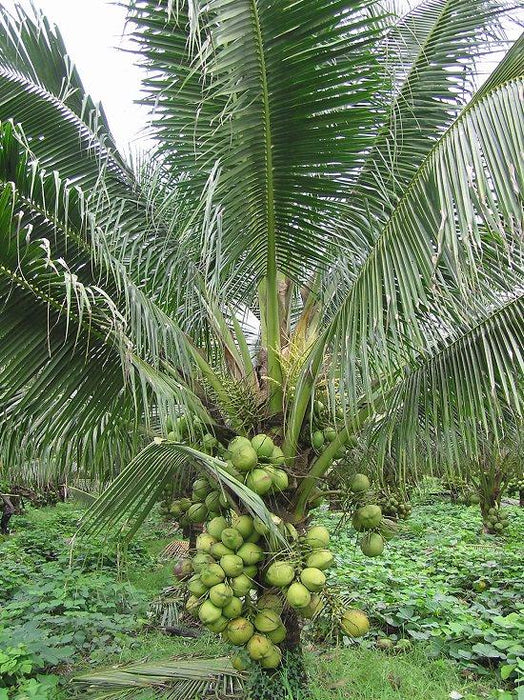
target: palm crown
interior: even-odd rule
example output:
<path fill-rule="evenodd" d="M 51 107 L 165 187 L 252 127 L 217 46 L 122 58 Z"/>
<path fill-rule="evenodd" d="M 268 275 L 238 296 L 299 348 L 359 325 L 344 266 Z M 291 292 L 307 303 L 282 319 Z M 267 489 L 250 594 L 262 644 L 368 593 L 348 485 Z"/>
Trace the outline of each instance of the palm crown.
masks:
<path fill-rule="evenodd" d="M 44 18 L 3 11 L 0 29 L 0 299 L 1 460 L 9 466 L 38 460 L 54 472 L 109 478 L 138 453 L 146 440 L 166 434 L 171 416 L 185 413 L 191 436 L 203 422 L 211 432 L 230 436 L 283 425 L 278 435 L 286 461 L 297 478 L 293 506 L 296 519 L 302 518 L 310 492 L 346 444 L 360 434 L 372 443 L 378 464 L 392 455 L 400 468 L 416 465 L 424 440 L 423 458 L 437 457 L 451 463 L 475 452 L 483 434 L 498 439 L 522 414 L 523 252 L 522 166 L 524 54 L 523 37 L 513 44 L 491 76 L 475 90 L 474 61 L 503 40 L 499 21 L 515 8 L 497 0 L 427 0 L 399 19 L 387 4 L 362 0 L 301 0 L 285 4 L 254 0 L 189 0 L 179 3 L 136 0 L 129 6 L 138 56 L 148 70 L 143 99 L 153 110 L 154 157 L 129 165 L 117 151 L 103 112 L 86 94 L 57 32 Z M 262 501 L 223 471 L 223 463 L 190 447 L 158 440 L 147 447 L 115 481 L 97 511 L 98 527 L 131 514 L 138 523 L 169 481 L 190 461 L 210 470 L 261 516 Z M 315 394 L 337 431 L 332 442 L 317 455 L 309 449 Z"/>

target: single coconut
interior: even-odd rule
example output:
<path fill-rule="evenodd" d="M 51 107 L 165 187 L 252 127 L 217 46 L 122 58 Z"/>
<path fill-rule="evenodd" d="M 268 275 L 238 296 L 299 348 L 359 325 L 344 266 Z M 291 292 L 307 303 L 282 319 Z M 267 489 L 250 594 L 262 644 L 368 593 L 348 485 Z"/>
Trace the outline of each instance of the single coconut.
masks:
<path fill-rule="evenodd" d="M 244 564 L 249 566 L 254 565 L 261 561 L 264 557 L 264 553 L 261 547 L 254 543 L 244 543 L 237 551 L 237 555 L 243 560 Z"/>
<path fill-rule="evenodd" d="M 310 603 L 305 607 L 300 610 L 300 615 L 305 618 L 310 619 L 314 617 L 324 606 L 320 596 L 314 594 L 311 597 Z"/>
<path fill-rule="evenodd" d="M 232 657 L 231 658 L 231 663 L 233 667 L 234 668 L 239 671 L 243 671 L 247 669 L 248 668 L 248 664 L 246 660 L 241 656 L 237 654 Z"/>
<path fill-rule="evenodd" d="M 265 522 L 261 520 L 258 516 L 255 516 L 254 521 L 253 520 L 254 524 L 255 531 L 259 533 L 261 535 L 265 535 L 269 532 L 269 528 Z"/>
<path fill-rule="evenodd" d="M 222 504 L 220 498 L 220 493 L 216 491 L 212 491 L 205 499 L 205 504 L 209 512 L 218 512 L 222 509 Z"/>
<path fill-rule="evenodd" d="M 255 617 L 254 621 L 254 625 L 257 630 L 261 632 L 270 632 L 276 630 L 282 623 L 279 614 L 274 610 L 268 608 L 259 611 Z"/>
<path fill-rule="evenodd" d="M 254 633 L 254 628 L 251 622 L 244 618 L 239 617 L 230 621 L 227 626 L 227 634 L 230 642 L 235 645 L 241 646 L 247 643 L 252 637 Z"/>
<path fill-rule="evenodd" d="M 234 554 L 233 550 L 227 547 L 221 542 L 217 542 L 211 546 L 210 552 L 213 557 L 218 560 L 227 555 L 232 555 Z"/>
<path fill-rule="evenodd" d="M 244 575 L 251 579 L 255 578 L 258 572 L 258 567 L 255 565 L 251 565 L 249 566 L 245 566 L 243 572 Z"/>
<path fill-rule="evenodd" d="M 198 612 L 200 605 L 200 598 L 194 595 L 190 595 L 187 600 L 185 607 L 188 612 L 194 617 L 198 617 Z"/>
<path fill-rule="evenodd" d="M 367 491 L 370 487 L 370 483 L 369 479 L 365 474 L 357 473 L 351 478 L 350 483 L 350 489 L 355 493 L 359 493 Z"/>
<path fill-rule="evenodd" d="M 306 561 L 307 567 L 312 567 L 317 569 L 324 570 L 328 568 L 333 564 L 334 558 L 332 553 L 327 549 L 315 549 L 307 556 Z"/>
<path fill-rule="evenodd" d="M 258 461 L 257 453 L 250 444 L 243 445 L 231 451 L 231 461 L 234 468 L 240 472 L 248 472 L 254 468 Z"/>
<path fill-rule="evenodd" d="M 368 505 L 357 509 L 353 515 L 352 522 L 354 529 L 360 532 L 361 531 L 377 528 L 382 520 L 382 512 L 380 506 L 376 505 Z"/>
<path fill-rule="evenodd" d="M 213 557 L 209 554 L 202 551 L 198 551 L 195 555 L 192 560 L 193 568 L 196 573 L 200 573 L 202 570 L 210 564 L 214 563 Z"/>
<path fill-rule="evenodd" d="M 195 503 L 187 510 L 187 516 L 189 520 L 193 523 L 204 523 L 208 515 L 208 509 L 204 503 Z"/>
<path fill-rule="evenodd" d="M 241 600 L 234 595 L 222 609 L 222 614 L 229 619 L 233 619 L 239 617 L 241 613 L 243 605 Z"/>
<path fill-rule="evenodd" d="M 209 598 L 213 604 L 217 607 L 222 608 L 232 599 L 233 595 L 233 591 L 230 586 L 224 583 L 221 583 L 214 586 L 209 589 Z"/>
<path fill-rule="evenodd" d="M 263 594 L 257 601 L 257 607 L 259 610 L 266 609 L 271 609 L 275 611 L 279 614 L 283 611 L 283 601 L 280 596 L 276 593 L 268 591 Z"/>
<path fill-rule="evenodd" d="M 291 607 L 298 609 L 308 606 L 311 600 L 311 593 L 302 583 L 294 582 L 289 587 L 286 594 L 287 601 Z"/>
<path fill-rule="evenodd" d="M 319 449 L 323 446 L 325 442 L 325 438 L 324 434 L 321 430 L 317 430 L 313 432 L 311 439 L 311 443 L 314 448 L 318 450 Z"/>
<path fill-rule="evenodd" d="M 327 528 L 323 526 L 313 526 L 307 531 L 304 539 L 307 545 L 308 545 L 313 549 L 324 549 L 328 546 L 330 537 Z"/>
<path fill-rule="evenodd" d="M 326 577 L 322 571 L 317 568 L 311 567 L 306 567 L 300 574 L 300 580 L 309 591 L 316 592 L 321 590 L 325 585 L 326 581 Z"/>
<path fill-rule="evenodd" d="M 274 466 L 281 467 L 285 465 L 285 457 L 283 452 L 281 448 L 277 446 L 275 446 L 272 453 L 271 458 L 271 462 Z"/>
<path fill-rule="evenodd" d="M 255 660 L 260 660 L 269 654 L 274 647 L 273 643 L 265 636 L 260 634 L 253 634 L 247 644 L 247 650 L 251 658 Z"/>
<path fill-rule="evenodd" d="M 221 539 L 224 545 L 230 549 L 234 551 L 238 550 L 242 546 L 243 542 L 243 538 L 239 531 L 232 527 L 228 527 L 223 530 L 221 534 Z"/>
<path fill-rule="evenodd" d="M 198 615 L 201 622 L 207 625 L 212 623 L 218 620 L 221 616 L 221 609 L 213 604 L 210 600 L 207 600 L 200 606 Z"/>
<path fill-rule="evenodd" d="M 227 554 L 220 559 L 220 565 L 228 577 L 234 577 L 238 576 L 243 573 L 244 563 L 240 556 L 233 554 Z"/>
<path fill-rule="evenodd" d="M 289 481 L 287 473 L 283 469 L 279 469 L 271 467 L 267 469 L 267 470 L 272 480 L 272 484 L 273 488 L 277 491 L 282 491 L 287 489 L 289 485 Z"/>
<path fill-rule="evenodd" d="M 226 628 L 229 622 L 228 618 L 222 616 L 217 620 L 210 624 L 206 625 L 209 630 L 217 634 L 223 632 Z"/>
<path fill-rule="evenodd" d="M 272 478 L 266 470 L 260 468 L 256 468 L 249 472 L 246 482 L 246 486 L 259 495 L 264 495 L 272 488 Z"/>
<path fill-rule="evenodd" d="M 294 567 L 289 562 L 283 561 L 276 561 L 271 564 L 266 573 L 266 581 L 271 585 L 281 588 L 291 583 L 295 575 Z"/>
<path fill-rule="evenodd" d="M 174 575 L 180 580 L 183 580 L 189 578 L 193 572 L 193 567 L 191 559 L 187 558 L 181 558 L 175 565 L 173 571 Z"/>
<path fill-rule="evenodd" d="M 332 442 L 336 439 L 337 433 L 337 431 L 333 428 L 327 428 L 322 432 L 324 432 L 324 436 L 327 442 Z"/>
<path fill-rule="evenodd" d="M 195 501 L 204 501 L 206 497 L 211 491 L 212 488 L 207 480 L 208 479 L 197 479 L 193 485 L 193 489 L 192 493 Z"/>
<path fill-rule="evenodd" d="M 277 668 L 281 661 L 282 656 L 282 652 L 277 646 L 273 645 L 269 653 L 265 656 L 260 659 L 260 664 L 263 668 L 268 669 L 272 669 Z"/>
<path fill-rule="evenodd" d="M 251 440 L 251 444 L 253 448 L 256 452 L 259 459 L 265 460 L 269 460 L 272 456 L 273 451 L 275 446 L 271 437 L 265 434 L 258 434 Z"/>
<path fill-rule="evenodd" d="M 277 629 L 267 633 L 268 638 L 275 644 L 277 644 L 281 642 L 285 639 L 286 635 L 286 628 L 282 623 Z"/>
<path fill-rule="evenodd" d="M 225 576 L 225 572 L 223 570 L 218 564 L 214 563 L 209 565 L 201 571 L 200 576 L 203 583 L 209 588 L 216 585 L 220 583 L 224 580 Z"/>
<path fill-rule="evenodd" d="M 210 553 L 211 548 L 217 541 L 213 536 L 207 533 L 202 533 L 197 536 L 196 543 L 196 549 L 203 552 Z"/>
<path fill-rule="evenodd" d="M 202 595 L 206 594 L 208 589 L 200 579 L 200 575 L 196 575 L 191 578 L 186 586 L 191 594 L 197 597 L 201 597 Z"/>
<path fill-rule="evenodd" d="M 221 536 L 222 531 L 229 526 L 224 516 L 219 516 L 209 521 L 206 526 L 207 532 L 217 540 L 219 540 Z"/>
<path fill-rule="evenodd" d="M 245 575 L 246 574 L 242 574 L 236 577 L 235 577 L 230 580 L 230 584 L 236 597 L 240 597 L 244 596 L 250 591 L 253 586 L 252 580 Z"/>
<path fill-rule="evenodd" d="M 377 533 L 372 532 L 366 534 L 362 539 L 360 543 L 360 548 L 364 555 L 370 557 L 374 557 L 378 556 L 383 552 L 384 548 L 384 540 L 382 536 Z"/>
<path fill-rule="evenodd" d="M 240 532 L 245 541 L 254 531 L 253 518 L 247 514 L 241 515 L 234 514 L 232 520 L 232 527 Z"/>
<path fill-rule="evenodd" d="M 360 637 L 364 635 L 368 632 L 370 627 L 369 620 L 363 611 L 353 608 L 349 608 L 344 612 L 340 621 L 340 624 L 345 634 L 350 637 Z"/>

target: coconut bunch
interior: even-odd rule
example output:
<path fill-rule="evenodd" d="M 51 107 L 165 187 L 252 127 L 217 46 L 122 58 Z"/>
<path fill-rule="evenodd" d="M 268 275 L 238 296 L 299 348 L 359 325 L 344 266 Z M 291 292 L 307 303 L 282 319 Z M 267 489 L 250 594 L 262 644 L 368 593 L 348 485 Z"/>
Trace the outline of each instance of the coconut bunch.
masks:
<path fill-rule="evenodd" d="M 317 454 L 322 452 L 325 447 L 336 438 L 337 434 L 342 428 L 344 424 L 344 413 L 341 407 L 336 407 L 334 416 L 330 414 L 323 401 L 316 399 L 313 404 L 312 418 L 311 445 Z M 346 455 L 346 447 L 342 446 L 335 454 L 335 460 L 343 459 Z"/>
<path fill-rule="evenodd" d="M 490 507 L 484 519 L 484 527 L 490 532 L 497 534 L 503 534 L 504 530 L 508 527 L 508 516 L 504 510 L 498 506 L 498 507 Z"/>
<path fill-rule="evenodd" d="M 380 506 L 384 515 L 390 518 L 399 519 L 407 519 L 412 511 L 412 507 L 410 503 L 406 501 L 400 492 L 397 492 L 388 490 L 384 490 L 379 493 L 378 503 Z"/>
<path fill-rule="evenodd" d="M 357 473 L 351 477 L 349 485 L 351 501 L 356 506 L 352 518 L 352 525 L 357 532 L 362 533 L 359 544 L 364 555 L 371 557 L 379 556 L 383 552 L 386 541 L 390 540 L 397 532 L 397 525 L 394 520 L 385 517 L 381 506 L 375 503 L 369 503 L 370 489 L 370 480 L 365 474 Z"/>
<path fill-rule="evenodd" d="M 507 491 L 509 495 L 518 495 L 519 493 L 524 491 L 524 474 L 519 478 L 515 478 L 508 481 L 507 487 Z"/>

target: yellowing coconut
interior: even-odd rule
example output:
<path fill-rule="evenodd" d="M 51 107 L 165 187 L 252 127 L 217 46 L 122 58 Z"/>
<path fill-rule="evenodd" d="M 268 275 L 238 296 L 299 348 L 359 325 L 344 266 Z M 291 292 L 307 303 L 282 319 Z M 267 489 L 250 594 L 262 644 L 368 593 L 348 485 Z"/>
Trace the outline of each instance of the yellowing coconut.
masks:
<path fill-rule="evenodd" d="M 244 543 L 237 551 L 237 555 L 241 558 L 245 565 L 251 566 L 256 564 L 261 561 L 264 557 L 264 553 L 261 547 L 254 543 Z"/>
<path fill-rule="evenodd" d="M 233 619 L 239 617 L 241 613 L 243 605 L 241 600 L 237 597 L 233 596 L 229 601 L 222 609 L 222 614 L 229 619 Z"/>
<path fill-rule="evenodd" d="M 214 537 L 207 533 L 202 533 L 197 536 L 196 541 L 196 547 L 197 551 L 201 551 L 203 552 L 210 553 L 211 547 L 218 541 Z"/>
<path fill-rule="evenodd" d="M 294 568 L 289 562 L 283 561 L 276 561 L 271 564 L 266 573 L 266 581 L 271 585 L 281 588 L 291 583 L 295 575 Z"/>
<path fill-rule="evenodd" d="M 308 545 L 313 549 L 324 549 L 328 546 L 330 538 L 328 530 L 323 526 L 312 526 L 306 533 L 304 539 L 307 545 Z"/>
<path fill-rule="evenodd" d="M 200 621 L 207 625 L 212 623 L 218 620 L 221 616 L 221 609 L 213 604 L 210 600 L 205 600 L 202 604 L 199 609 L 198 613 Z"/>
<path fill-rule="evenodd" d="M 247 487 L 259 495 L 264 495 L 272 488 L 272 478 L 266 470 L 259 468 L 254 468 L 248 475 L 246 482 Z"/>
<path fill-rule="evenodd" d="M 300 574 L 300 579 L 303 584 L 309 591 L 316 592 L 321 590 L 325 586 L 326 578 L 322 571 L 317 568 L 311 567 L 306 567 Z"/>
<path fill-rule="evenodd" d="M 230 642 L 235 645 L 241 646 L 247 643 L 252 637 L 254 633 L 254 628 L 251 622 L 250 622 L 245 618 L 237 618 L 229 621 L 227 628 L 227 634 Z"/>
<path fill-rule="evenodd" d="M 194 595 L 192 595 L 187 599 L 185 607 L 188 612 L 194 617 L 198 617 L 198 612 L 200 605 L 200 599 Z"/>
<path fill-rule="evenodd" d="M 325 549 L 315 549 L 307 556 L 306 561 L 307 567 L 313 567 L 321 570 L 325 570 L 331 566 L 334 560 L 333 554 L 329 550 Z"/>
<path fill-rule="evenodd" d="M 233 598 L 233 592 L 232 588 L 228 584 L 221 583 L 214 586 L 209 589 L 209 598 L 213 604 L 217 607 L 222 608 Z"/>
<path fill-rule="evenodd" d="M 218 584 L 222 582 L 225 577 L 225 573 L 219 565 L 214 563 L 209 565 L 205 568 L 201 570 L 200 577 L 203 583 L 209 588 Z"/>
<path fill-rule="evenodd" d="M 265 636 L 260 634 L 254 634 L 249 640 L 247 644 L 247 650 L 251 658 L 255 660 L 260 660 L 269 654 L 274 646 L 272 642 Z"/>
<path fill-rule="evenodd" d="M 257 630 L 261 632 L 270 632 L 276 630 L 282 623 L 279 614 L 275 610 L 269 609 L 263 609 L 258 612 L 254 620 L 254 625 Z"/>
<path fill-rule="evenodd" d="M 344 612 L 340 621 L 340 624 L 345 634 L 350 637 L 360 637 L 364 635 L 368 632 L 370 627 L 369 620 L 363 611 L 353 608 L 349 608 Z"/>
<path fill-rule="evenodd" d="M 233 554 L 227 554 L 220 559 L 220 565 L 223 569 L 227 577 L 235 577 L 240 575 L 243 571 L 244 567 L 244 563 L 241 557 L 237 555 Z"/>
<path fill-rule="evenodd" d="M 311 602 L 311 593 L 302 583 L 294 582 L 289 587 L 286 593 L 286 597 L 288 602 L 291 607 L 298 609 L 306 607 Z"/>
<path fill-rule="evenodd" d="M 234 528 L 228 527 L 223 530 L 221 534 L 221 539 L 224 545 L 230 549 L 234 551 L 238 550 L 242 546 L 243 542 L 243 538 L 239 531 Z"/>

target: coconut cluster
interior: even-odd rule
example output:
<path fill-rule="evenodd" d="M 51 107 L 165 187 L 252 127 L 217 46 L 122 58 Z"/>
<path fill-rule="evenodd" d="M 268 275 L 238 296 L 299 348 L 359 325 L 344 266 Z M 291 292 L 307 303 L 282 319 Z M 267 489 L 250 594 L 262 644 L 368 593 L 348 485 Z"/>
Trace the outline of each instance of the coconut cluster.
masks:
<path fill-rule="evenodd" d="M 405 500 L 403 496 L 398 492 L 384 491 L 380 493 L 379 501 L 383 514 L 391 518 L 400 519 L 407 519 L 412 511 L 412 507 L 410 503 Z"/>
<path fill-rule="evenodd" d="M 508 483 L 507 487 L 507 491 L 509 495 L 517 495 L 521 492 L 524 492 L 524 474 L 522 477 L 518 478 L 511 479 Z"/>
<path fill-rule="evenodd" d="M 288 543 L 288 547 L 276 553 L 272 550 L 269 525 L 258 518 L 232 509 L 227 497 L 208 479 L 202 478 L 194 481 L 192 498 L 178 499 L 171 508 L 186 522 L 203 523 L 203 532 L 196 538 L 196 551 L 192 557 L 178 562 L 175 572 L 179 580 L 183 580 L 190 594 L 185 607 L 210 630 L 241 649 L 233 658 L 234 667 L 244 669 L 250 659 L 265 669 L 274 669 L 280 664 L 282 656 L 280 645 L 286 638 L 285 616 L 293 610 L 302 618 L 312 618 L 324 607 L 320 594 L 326 583 L 326 571 L 335 560 L 329 548 L 329 532 L 324 526 L 313 526 L 300 535 L 292 524 L 272 513 L 272 522 Z M 263 498 L 284 491 L 289 484 L 282 451 L 267 434 L 260 434 L 250 439 L 238 436 L 233 439 L 222 454 L 229 472 Z"/>
<path fill-rule="evenodd" d="M 508 517 L 505 511 L 499 507 L 490 507 L 484 519 L 484 525 L 487 530 L 494 533 L 502 534 L 508 526 Z"/>
<path fill-rule="evenodd" d="M 315 400 L 313 405 L 312 420 L 311 445 L 316 452 L 322 452 L 329 443 L 334 441 L 343 424 L 344 414 L 340 406 L 335 411 L 334 416 L 330 416 L 329 412 L 324 403 L 320 400 Z M 334 455 L 335 460 L 343 459 L 346 454 L 346 446 L 341 446 Z"/>
<path fill-rule="evenodd" d="M 349 485 L 354 502 L 361 503 L 353 513 L 352 524 L 355 530 L 362 534 L 359 544 L 364 555 L 371 557 L 379 556 L 383 552 L 386 541 L 391 539 L 396 534 L 397 526 L 394 520 L 384 517 L 383 511 L 380 505 L 367 503 L 367 495 L 370 488 L 369 478 L 364 474 L 357 473 L 352 476 Z"/>

